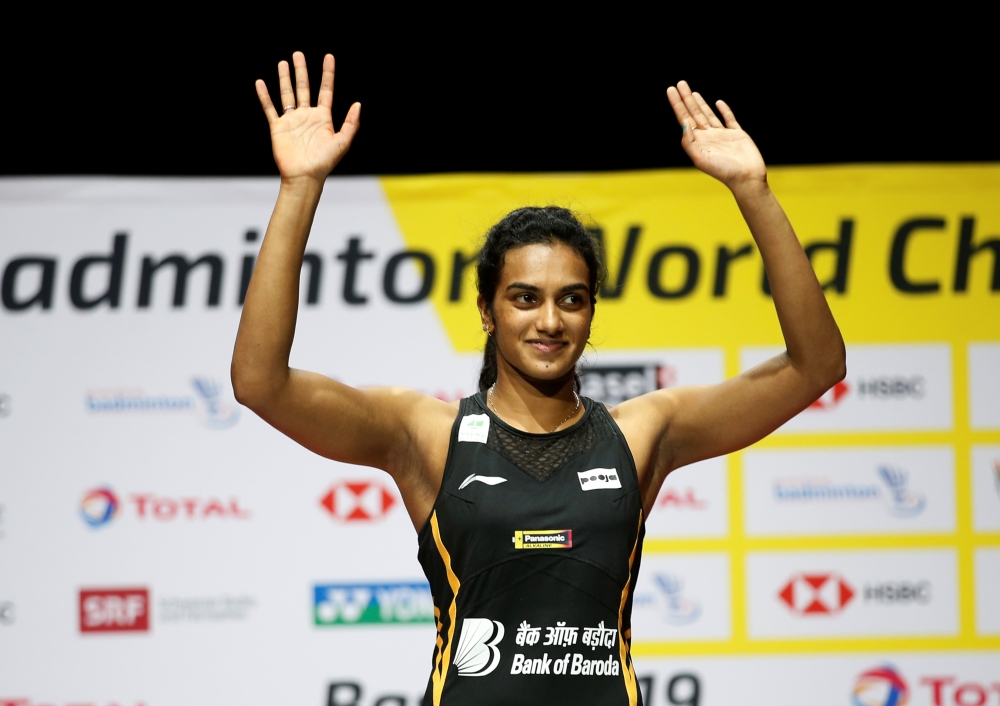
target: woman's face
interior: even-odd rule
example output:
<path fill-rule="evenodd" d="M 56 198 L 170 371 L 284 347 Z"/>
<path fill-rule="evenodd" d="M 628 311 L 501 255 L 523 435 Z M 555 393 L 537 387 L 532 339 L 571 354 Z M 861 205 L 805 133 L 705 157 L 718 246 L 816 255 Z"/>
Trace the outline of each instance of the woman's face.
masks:
<path fill-rule="evenodd" d="M 555 380 L 573 372 L 589 338 L 592 315 L 592 306 L 589 290 L 589 270 L 585 261 L 575 250 L 561 243 L 524 245 L 506 252 L 505 261 L 494 297 L 492 319 L 486 309 L 486 301 L 480 298 L 479 305 L 484 322 L 493 332 L 498 348 L 498 365 L 503 366 L 505 362 L 527 378 L 542 380 Z"/>

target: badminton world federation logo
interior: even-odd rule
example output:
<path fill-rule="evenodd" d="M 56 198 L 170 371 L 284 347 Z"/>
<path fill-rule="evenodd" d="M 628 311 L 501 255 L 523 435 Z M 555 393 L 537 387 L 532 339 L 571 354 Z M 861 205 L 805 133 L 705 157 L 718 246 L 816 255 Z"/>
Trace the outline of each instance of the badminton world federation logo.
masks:
<path fill-rule="evenodd" d="M 101 527 L 112 521 L 119 512 L 120 504 L 116 495 L 108 486 L 89 490 L 81 499 L 80 513 L 83 520 L 91 527 Z"/>
<path fill-rule="evenodd" d="M 909 690 L 905 681 L 895 668 L 889 665 L 884 665 L 867 671 L 858 676 L 854 689 L 852 706 L 905 706 L 909 700 Z"/>

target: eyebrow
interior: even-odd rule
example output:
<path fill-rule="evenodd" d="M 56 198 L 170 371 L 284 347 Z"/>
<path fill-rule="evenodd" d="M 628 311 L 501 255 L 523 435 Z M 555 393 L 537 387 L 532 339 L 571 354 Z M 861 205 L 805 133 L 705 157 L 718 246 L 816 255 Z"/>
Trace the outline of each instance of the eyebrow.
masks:
<path fill-rule="evenodd" d="M 521 282 L 513 282 L 505 289 L 508 291 L 515 289 L 524 290 L 535 293 L 541 292 L 541 288 L 536 286 Z M 560 294 L 579 290 L 590 291 L 586 284 L 580 282 L 566 285 L 559 289 Z"/>

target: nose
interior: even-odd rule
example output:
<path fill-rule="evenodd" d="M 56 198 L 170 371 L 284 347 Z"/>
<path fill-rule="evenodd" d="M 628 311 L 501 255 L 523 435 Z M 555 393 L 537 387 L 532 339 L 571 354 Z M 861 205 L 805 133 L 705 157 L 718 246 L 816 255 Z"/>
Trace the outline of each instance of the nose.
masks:
<path fill-rule="evenodd" d="M 547 301 L 543 306 L 539 307 L 536 323 L 536 328 L 539 333 L 554 337 L 558 337 L 562 332 L 562 322 L 560 310 L 555 301 Z"/>

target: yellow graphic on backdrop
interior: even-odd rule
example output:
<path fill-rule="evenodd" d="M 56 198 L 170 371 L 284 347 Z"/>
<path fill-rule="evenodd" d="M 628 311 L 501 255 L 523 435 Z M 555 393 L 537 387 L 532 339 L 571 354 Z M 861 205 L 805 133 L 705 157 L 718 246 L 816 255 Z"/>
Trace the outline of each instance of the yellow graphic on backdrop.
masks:
<path fill-rule="evenodd" d="M 482 347 L 482 334 L 475 306 L 474 266 L 468 263 L 487 229 L 509 211 L 520 206 L 556 204 L 570 208 L 603 234 L 608 254 L 609 283 L 599 301 L 594 331 L 594 345 L 610 348 L 780 344 L 780 333 L 769 297 L 764 290 L 762 263 L 734 200 L 725 187 L 694 170 L 568 175 L 458 175 L 382 178 L 382 183 L 409 249 L 429 252 L 437 266 L 431 297 L 457 350 L 471 351 Z M 908 167 L 904 166 L 772 168 L 768 179 L 811 257 L 848 342 L 1000 339 L 1000 166 Z"/>

